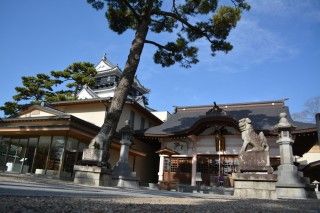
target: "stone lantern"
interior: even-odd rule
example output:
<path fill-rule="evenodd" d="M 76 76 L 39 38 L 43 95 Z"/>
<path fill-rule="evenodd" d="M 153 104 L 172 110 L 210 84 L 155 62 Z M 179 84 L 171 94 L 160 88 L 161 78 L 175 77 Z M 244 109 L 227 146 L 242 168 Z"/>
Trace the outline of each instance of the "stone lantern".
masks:
<path fill-rule="evenodd" d="M 292 149 L 292 144 L 295 142 L 292 138 L 291 131 L 297 128 L 290 123 L 289 123 L 286 113 L 280 113 L 280 119 L 279 123 L 274 127 L 278 132 L 280 138 L 276 141 L 279 145 L 281 165 L 278 168 L 278 179 L 276 185 L 277 198 L 287 198 L 306 199 L 306 192 L 305 189 L 307 184 L 303 183 L 302 177 L 299 176 L 297 167 L 293 164 L 294 160 Z"/>
<path fill-rule="evenodd" d="M 131 172 L 131 168 L 130 168 L 128 159 L 129 155 L 129 148 L 132 143 L 133 134 L 134 132 L 130 126 L 128 120 L 127 122 L 126 120 L 125 125 L 122 129 L 120 129 L 121 138 L 120 145 L 121 143 L 120 154 L 119 159 L 115 166 L 114 166 L 112 174 L 112 178 L 115 182 L 115 185 L 119 187 L 136 188 L 138 188 L 138 180 L 135 175 L 135 174 Z"/>

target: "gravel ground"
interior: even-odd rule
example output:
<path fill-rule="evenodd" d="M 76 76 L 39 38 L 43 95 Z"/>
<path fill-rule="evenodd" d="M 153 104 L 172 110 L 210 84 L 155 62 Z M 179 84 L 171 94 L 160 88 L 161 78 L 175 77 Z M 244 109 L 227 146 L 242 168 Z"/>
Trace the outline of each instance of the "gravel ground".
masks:
<path fill-rule="evenodd" d="M 143 190 L 134 192 L 144 195 L 139 197 L 135 196 L 129 192 L 119 195 L 111 194 L 112 190 L 120 190 L 111 188 L 105 190 L 106 195 L 101 197 L 97 196 L 84 195 L 72 196 L 51 196 L 41 197 L 36 195 L 27 197 L 25 196 L 0 196 L 0 213 L 5 212 L 69 212 L 162 212 L 230 212 L 320 212 L 320 200 L 272 200 L 250 199 L 239 199 L 231 196 L 211 195 L 199 195 L 199 197 L 194 197 L 187 193 L 165 193 L 154 191 Z M 78 186 L 72 183 L 42 178 L 4 175 L 0 173 L 0 183 L 4 184 L 6 182 L 31 184 L 36 183 L 47 187 L 64 186 L 70 186 L 86 188 L 82 186 Z"/>
<path fill-rule="evenodd" d="M 320 212 L 320 203 L 313 200 L 295 201 L 290 200 L 286 201 L 251 200 L 229 199 L 215 199 L 193 198 L 172 198 L 168 197 L 150 198 L 137 198 L 129 197 L 107 198 L 100 199 L 96 198 L 44 197 L 0 197 L 0 212 L 217 212 L 300 212 Z"/>

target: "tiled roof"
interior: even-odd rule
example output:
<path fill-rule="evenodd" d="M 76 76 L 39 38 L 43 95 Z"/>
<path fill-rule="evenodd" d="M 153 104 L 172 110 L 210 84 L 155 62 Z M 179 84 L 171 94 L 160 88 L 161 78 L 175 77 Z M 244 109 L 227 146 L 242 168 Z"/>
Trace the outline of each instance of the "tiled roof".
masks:
<path fill-rule="evenodd" d="M 306 123 L 293 121 L 290 115 L 288 107 L 284 106 L 284 101 L 272 101 L 266 102 L 241 103 L 237 104 L 219 105 L 219 107 L 226 111 L 228 117 L 232 118 L 237 121 L 243 118 L 247 117 L 251 119 L 253 126 L 255 130 L 266 131 L 274 131 L 273 127 L 279 122 L 279 115 L 281 112 L 285 112 L 288 114 L 288 118 L 293 125 L 297 126 L 297 130 L 303 129 L 316 128 L 315 124 Z M 205 118 L 207 113 L 214 105 L 207 105 L 205 106 L 179 107 L 176 108 L 176 112 L 169 117 L 167 121 L 160 125 L 150 128 L 145 132 L 145 136 L 168 136 L 183 133 L 181 132 L 186 132 L 193 127 L 193 125 L 201 119 Z"/>

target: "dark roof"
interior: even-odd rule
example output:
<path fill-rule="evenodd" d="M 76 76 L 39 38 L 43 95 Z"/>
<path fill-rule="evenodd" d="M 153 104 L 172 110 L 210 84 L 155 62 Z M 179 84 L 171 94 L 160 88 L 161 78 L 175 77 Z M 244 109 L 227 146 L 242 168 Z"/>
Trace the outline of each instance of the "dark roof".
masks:
<path fill-rule="evenodd" d="M 228 117 L 233 119 L 236 121 L 247 117 L 251 119 L 254 129 L 258 131 L 274 131 L 274 127 L 279 121 L 279 114 L 282 112 L 287 112 L 289 121 L 294 125 L 297 126 L 297 130 L 316 128 L 315 124 L 306 123 L 298 122 L 293 121 L 290 115 L 288 107 L 286 107 L 283 100 L 279 100 L 275 101 L 253 102 L 249 103 L 225 104 L 217 105 L 227 113 L 226 119 Z M 160 137 L 180 135 L 186 133 L 201 121 L 207 117 L 207 112 L 215 106 L 213 105 L 208 105 L 204 106 L 176 107 L 176 112 L 169 117 L 167 121 L 162 124 L 161 125 L 149 128 L 145 133 L 145 136 L 158 136 Z"/>

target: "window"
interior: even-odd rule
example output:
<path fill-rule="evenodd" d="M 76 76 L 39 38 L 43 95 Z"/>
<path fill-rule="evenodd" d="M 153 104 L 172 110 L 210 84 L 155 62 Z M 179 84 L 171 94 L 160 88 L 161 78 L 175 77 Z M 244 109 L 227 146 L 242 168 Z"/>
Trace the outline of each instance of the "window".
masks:
<path fill-rule="evenodd" d="M 191 173 L 192 167 L 192 162 L 191 164 L 192 159 L 190 158 L 179 158 L 175 157 L 171 158 L 171 162 L 170 164 L 170 160 L 167 156 L 165 159 L 165 162 L 164 169 L 167 173 L 169 171 L 169 167 L 171 172 L 186 173 Z"/>
<path fill-rule="evenodd" d="M 132 129 L 134 129 L 134 124 L 135 116 L 135 112 L 133 111 L 130 112 L 130 117 L 129 124 Z"/>
<path fill-rule="evenodd" d="M 141 118 L 140 129 L 141 130 L 145 129 L 145 120 L 142 116 Z"/>

